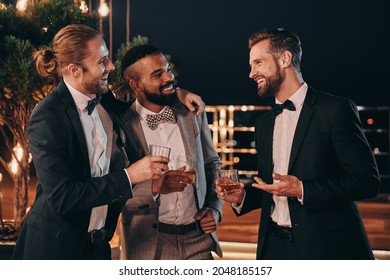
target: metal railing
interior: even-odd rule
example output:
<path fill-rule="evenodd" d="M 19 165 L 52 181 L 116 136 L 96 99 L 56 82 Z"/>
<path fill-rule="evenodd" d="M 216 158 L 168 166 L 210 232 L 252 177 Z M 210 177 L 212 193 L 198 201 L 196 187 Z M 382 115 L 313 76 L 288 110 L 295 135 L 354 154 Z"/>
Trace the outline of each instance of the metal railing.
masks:
<path fill-rule="evenodd" d="M 238 168 L 240 175 L 250 177 L 257 174 L 256 167 L 256 151 L 254 145 L 254 128 L 257 117 L 272 108 L 269 106 L 241 105 L 219 105 L 215 106 L 206 106 L 206 111 L 208 115 L 209 125 L 212 135 L 214 147 L 218 152 L 223 163 L 223 168 L 230 169 Z M 372 148 L 377 161 L 383 186 L 381 192 L 390 193 L 390 107 L 384 106 L 378 107 L 358 106 L 360 116 L 364 129 L 365 134 Z"/>

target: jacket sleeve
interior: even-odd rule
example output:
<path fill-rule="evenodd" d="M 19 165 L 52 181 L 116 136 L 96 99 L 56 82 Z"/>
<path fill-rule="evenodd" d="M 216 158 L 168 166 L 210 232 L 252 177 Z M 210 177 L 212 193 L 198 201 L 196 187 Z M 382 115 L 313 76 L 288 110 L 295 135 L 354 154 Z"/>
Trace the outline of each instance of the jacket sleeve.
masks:
<path fill-rule="evenodd" d="M 311 180 L 303 180 L 304 192 L 304 199 L 303 203 L 304 207 L 317 208 L 321 207 L 326 204 L 358 200 L 375 196 L 378 193 L 380 185 L 378 170 L 373 154 L 365 136 L 359 117 L 357 108 L 351 100 L 343 98 L 342 102 L 338 102 L 330 114 L 330 129 L 329 137 L 331 142 L 331 146 L 336 158 L 334 162 L 338 171 L 334 176 Z M 323 159 L 317 158 L 318 162 Z"/>

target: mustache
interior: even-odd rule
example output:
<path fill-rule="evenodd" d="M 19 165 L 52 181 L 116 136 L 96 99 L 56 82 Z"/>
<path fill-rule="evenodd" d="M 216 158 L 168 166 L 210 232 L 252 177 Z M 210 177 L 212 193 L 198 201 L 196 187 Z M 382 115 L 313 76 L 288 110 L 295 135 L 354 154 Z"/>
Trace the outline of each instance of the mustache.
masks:
<path fill-rule="evenodd" d="M 161 91 L 165 88 L 168 87 L 172 86 L 171 85 L 175 87 L 175 83 L 176 82 L 172 81 L 170 82 L 169 82 L 166 84 L 160 87 L 160 91 Z"/>

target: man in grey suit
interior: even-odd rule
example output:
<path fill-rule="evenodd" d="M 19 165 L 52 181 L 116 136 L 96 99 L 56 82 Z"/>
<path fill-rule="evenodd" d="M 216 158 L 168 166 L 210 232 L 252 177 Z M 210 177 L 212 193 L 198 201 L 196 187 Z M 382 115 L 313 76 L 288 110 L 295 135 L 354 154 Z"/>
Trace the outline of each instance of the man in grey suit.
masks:
<path fill-rule="evenodd" d="M 151 180 L 135 186 L 132 199 L 127 201 L 122 213 L 122 258 L 129 259 L 212 259 L 211 250 L 222 256 L 222 254 L 215 231 L 221 218 L 223 201 L 218 199 L 215 192 L 214 180 L 222 164 L 213 146 L 207 119 L 205 111 L 196 116 L 178 102 L 174 85 L 174 76 L 171 71 L 169 63 L 164 56 L 155 46 L 143 45 L 129 49 L 122 62 L 122 69 L 124 77 L 136 94 L 137 100 L 124 115 L 125 126 L 134 137 L 138 148 L 138 154 L 140 158 L 148 153 L 148 146 L 152 144 L 171 147 L 169 166 L 171 170 L 167 172 L 158 180 Z M 175 166 L 175 159 L 179 156 L 188 156 L 196 159 L 196 178 L 193 184 L 188 174 L 176 169 L 180 166 Z M 155 118 L 154 122 L 149 120 Z"/>

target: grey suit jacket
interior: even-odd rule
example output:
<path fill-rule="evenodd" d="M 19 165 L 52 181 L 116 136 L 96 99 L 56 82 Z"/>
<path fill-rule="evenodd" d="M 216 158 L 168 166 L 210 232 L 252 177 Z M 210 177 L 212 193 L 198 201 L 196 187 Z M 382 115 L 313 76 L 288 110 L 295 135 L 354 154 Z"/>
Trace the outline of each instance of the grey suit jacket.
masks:
<path fill-rule="evenodd" d="M 178 124 L 184 144 L 186 155 L 196 158 L 196 190 L 197 206 L 199 210 L 205 207 L 215 209 L 217 214 L 216 221 L 219 222 L 222 212 L 223 201 L 219 200 L 216 195 L 214 181 L 217 172 L 221 167 L 221 161 L 213 146 L 211 135 L 208 125 L 206 113 L 204 112 L 199 116 L 195 116 L 185 107 L 180 103 L 172 108 Z M 159 200 L 154 200 L 151 193 L 151 180 L 135 186 L 133 190 L 133 198 L 128 200 L 122 212 L 122 222 L 123 228 L 122 235 L 122 258 L 129 259 L 153 259 L 156 249 L 158 233 L 159 209 Z M 138 113 L 136 111 L 134 103 L 124 116 L 125 125 L 132 136 L 139 157 L 146 155 L 148 150 L 146 141 L 140 121 Z M 211 235 L 214 240 L 216 245 L 214 250 L 219 256 L 223 256 L 216 235 L 214 231 Z"/>

